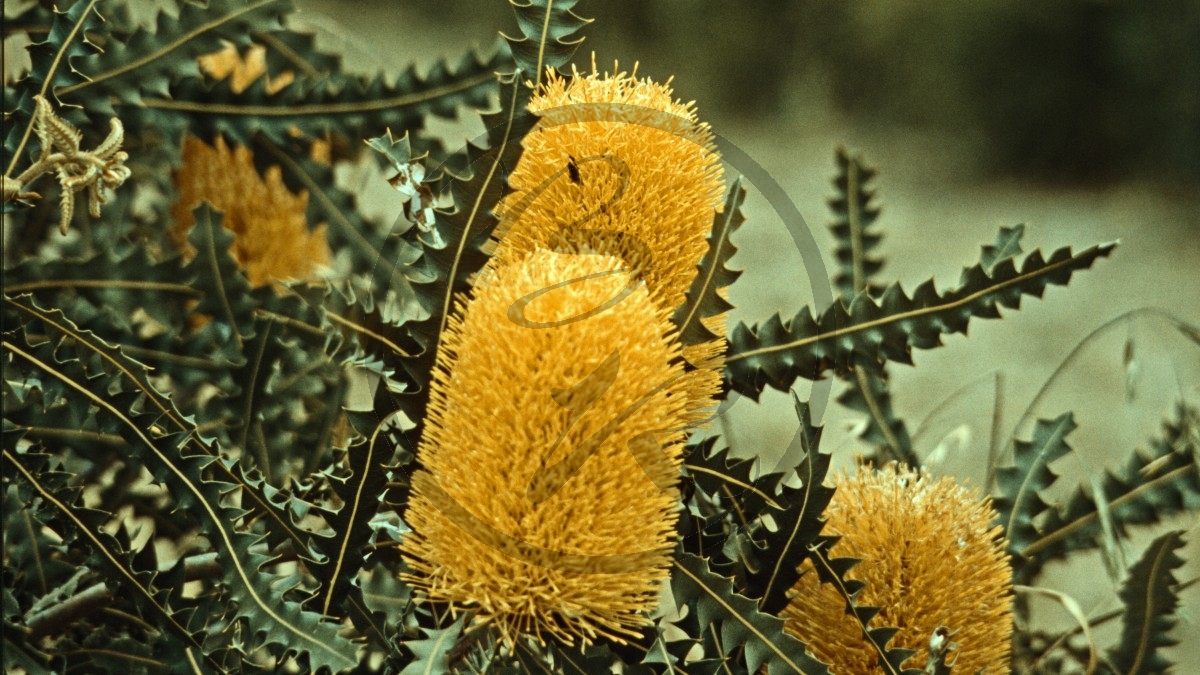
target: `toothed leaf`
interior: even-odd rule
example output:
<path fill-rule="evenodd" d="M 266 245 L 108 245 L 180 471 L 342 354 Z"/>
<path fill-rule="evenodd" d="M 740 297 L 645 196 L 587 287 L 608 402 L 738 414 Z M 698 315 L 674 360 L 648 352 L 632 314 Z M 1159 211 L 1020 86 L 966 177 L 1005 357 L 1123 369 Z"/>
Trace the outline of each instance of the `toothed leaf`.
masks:
<path fill-rule="evenodd" d="M 593 20 L 577 16 L 572 10 L 579 0 L 509 0 L 516 16 L 521 36 L 503 35 L 509 46 L 517 67 L 536 83 L 540 82 L 547 68 L 559 68 L 569 62 L 584 38 L 574 35 Z"/>
<path fill-rule="evenodd" d="M 828 668 L 807 654 L 803 643 L 784 632 L 782 619 L 760 611 L 754 601 L 734 591 L 731 580 L 713 573 L 704 559 L 687 553 L 680 553 L 674 563 L 671 586 L 678 606 L 688 605 L 689 611 L 695 612 L 700 626 L 718 625 L 725 656 L 741 646 L 748 672 L 756 672 L 765 664 L 769 675 L 791 673 L 828 674 Z"/>
<path fill-rule="evenodd" d="M 1178 621 L 1176 614 L 1179 603 L 1174 572 L 1186 563 L 1177 553 L 1185 544 L 1182 531 L 1172 531 L 1160 536 L 1153 541 L 1136 564 L 1130 569 L 1129 576 L 1119 594 L 1125 606 L 1121 636 L 1115 648 L 1109 650 L 1109 659 L 1118 672 L 1133 675 L 1146 675 L 1171 671 L 1174 665 L 1159 650 L 1179 643 L 1170 635 Z"/>
<path fill-rule="evenodd" d="M 739 176 L 730 187 L 722 210 L 714 214 L 713 226 L 707 240 L 708 244 L 705 254 L 700 263 L 698 272 L 686 294 L 686 302 L 674 311 L 673 320 L 678 329 L 682 344 L 691 345 L 707 343 L 724 337 L 713 333 L 703 322 L 707 319 L 723 314 L 734 308 L 723 295 L 723 290 L 733 284 L 741 276 L 741 271 L 728 269 L 725 264 L 737 251 L 730 238 L 746 219 L 740 208 L 747 194 Z"/>
<path fill-rule="evenodd" d="M 874 169 L 868 168 L 860 157 L 850 157 L 840 146 L 835 153 L 839 172 L 833 182 L 838 194 L 827 201 L 836 218 L 830 226 L 835 238 L 834 257 L 837 263 L 837 271 L 834 277 L 835 290 L 844 297 L 851 298 L 865 290 L 876 296 L 884 289 L 870 280 L 883 266 L 883 260 L 870 256 L 883 237 L 870 229 L 879 216 L 879 209 L 870 203 L 875 193 L 868 185 L 876 173 Z"/>
<path fill-rule="evenodd" d="M 858 359 L 911 363 L 911 350 L 940 347 L 942 335 L 960 332 L 965 334 L 971 317 L 997 318 L 1000 306 L 1017 309 L 1024 294 L 1040 297 L 1048 285 L 1067 285 L 1072 275 L 1111 253 L 1116 243 L 1098 245 L 1074 255 L 1069 247 L 1057 250 L 1046 260 L 1038 250 L 1027 256 L 1019 269 L 1011 257 L 996 264 L 990 273 L 981 264 L 965 269 L 958 287 L 942 292 L 935 290 L 933 279 L 921 284 L 910 297 L 899 284 L 890 285 L 878 299 L 865 292 L 856 295 L 848 307 L 839 300 L 815 318 L 807 307 L 786 323 L 778 314 L 752 328 L 740 323 L 731 333 L 731 351 L 726 360 L 726 381 L 731 388 L 756 400 L 767 385 L 786 392 L 798 378 L 819 379 L 828 369 L 845 375 Z"/>

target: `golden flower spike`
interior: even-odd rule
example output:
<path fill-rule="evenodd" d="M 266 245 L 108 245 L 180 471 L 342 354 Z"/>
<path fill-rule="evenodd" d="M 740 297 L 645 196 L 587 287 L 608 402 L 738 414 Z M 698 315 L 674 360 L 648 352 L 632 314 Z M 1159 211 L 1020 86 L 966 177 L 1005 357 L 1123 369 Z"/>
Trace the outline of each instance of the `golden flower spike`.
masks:
<path fill-rule="evenodd" d="M 590 249 L 624 257 L 644 275 L 652 298 L 664 308 L 680 306 L 706 248 L 706 239 L 724 190 L 722 166 L 708 125 L 698 121 L 693 104 L 676 101 L 669 86 L 620 72 L 610 75 L 597 73 L 593 62 L 593 73 L 564 79 L 552 70 L 528 108 L 542 118 L 524 140 L 525 149 L 509 181 L 515 192 L 505 200 L 496 236 L 500 243 L 490 266 L 501 267 L 539 248 Z M 633 235 L 627 238 L 580 233 L 579 229 Z M 577 227 L 564 238 L 556 236 L 563 225 Z"/>
<path fill-rule="evenodd" d="M 947 476 L 936 479 L 893 463 L 879 470 L 861 464 L 853 477 L 839 476 L 835 494 L 826 512 L 825 534 L 842 536 L 831 552 L 837 556 L 863 559 L 845 576 L 867 583 L 857 598 L 857 604 L 882 607 L 870 626 L 895 626 L 900 630 L 886 647 L 918 650 L 906 667 L 924 667 L 930 649 L 949 652 L 946 660 L 956 673 L 1008 673 L 1012 632 L 1012 576 L 1002 534 L 990 502 Z M 845 612 L 845 603 L 837 588 L 819 582 L 811 559 L 804 562 L 789 605 L 782 611 L 786 630 L 807 643 L 810 651 L 841 675 L 879 673 L 877 651 L 867 643 L 856 620 Z"/>
<path fill-rule="evenodd" d="M 643 283 L 629 285 L 623 262 L 613 257 L 538 251 L 483 276 L 445 333 L 434 373 L 426 427 L 418 455 L 427 471 L 416 474 L 406 519 L 413 530 L 401 546 L 411 574 L 404 578 L 426 598 L 475 612 L 475 623 L 491 623 L 510 644 L 520 635 L 591 640 L 603 635 L 618 640 L 635 634 L 657 602 L 659 586 L 666 581 L 675 535 L 678 470 L 685 439 L 686 379 L 668 313 L 654 306 Z M 579 318 L 613 298 L 621 299 L 586 318 Z"/>

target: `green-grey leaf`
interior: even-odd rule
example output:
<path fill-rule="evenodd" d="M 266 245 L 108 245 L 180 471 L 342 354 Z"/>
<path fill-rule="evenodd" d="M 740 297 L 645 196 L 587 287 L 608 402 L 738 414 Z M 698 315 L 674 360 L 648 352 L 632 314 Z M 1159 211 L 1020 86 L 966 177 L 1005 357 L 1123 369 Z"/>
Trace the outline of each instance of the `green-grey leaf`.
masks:
<path fill-rule="evenodd" d="M 572 10 L 579 0 L 510 0 L 518 21 L 521 37 L 502 35 L 508 43 L 517 66 L 528 77 L 532 77 L 536 90 L 547 68 L 559 68 L 568 63 L 584 37 L 573 37 L 578 30 L 593 21 L 576 15 Z"/>
<path fill-rule="evenodd" d="M 1172 531 L 1160 536 L 1153 541 L 1136 564 L 1131 569 L 1129 575 L 1119 594 L 1125 606 L 1125 611 L 1121 636 L 1117 645 L 1109 651 L 1109 659 L 1118 672 L 1127 675 L 1147 675 L 1172 671 L 1172 665 L 1159 650 L 1178 643 L 1169 635 L 1177 622 L 1176 612 L 1179 603 L 1174 572 L 1186 563 L 1177 553 L 1185 544 L 1182 531 Z"/>
<path fill-rule="evenodd" d="M 936 290 L 932 279 L 920 285 L 910 297 L 899 284 L 890 285 L 878 299 L 866 292 L 857 295 L 848 307 L 839 300 L 815 318 L 807 307 L 786 323 L 778 314 L 752 328 L 740 323 L 731 332 L 731 352 L 726 361 L 726 382 L 733 389 L 756 400 L 766 385 L 786 392 L 798 378 L 817 379 L 828 370 L 846 374 L 858 359 L 911 363 L 911 350 L 940 347 L 942 335 L 960 332 L 965 334 L 971 317 L 999 318 L 999 307 L 1019 308 L 1023 295 L 1041 296 L 1048 285 L 1066 285 L 1075 272 L 1089 268 L 1098 259 L 1109 255 L 1117 244 L 1108 242 L 1074 255 L 1069 247 L 1057 250 L 1046 260 L 1038 250 L 1027 256 L 1019 270 L 1012 258 L 998 262 L 990 273 L 980 263 L 964 270 L 959 286 L 942 293 Z"/>
<path fill-rule="evenodd" d="M 760 611 L 754 601 L 734 591 L 731 580 L 713 573 L 704 558 L 681 552 L 676 558 L 672 572 L 672 588 L 678 605 L 688 605 L 696 614 L 700 626 L 719 624 L 723 644 L 727 654 L 737 647 L 743 647 L 746 667 L 749 672 L 756 672 L 765 664 L 769 675 L 786 673 L 829 674 L 828 668 L 807 654 L 803 643 L 783 631 L 783 619 Z"/>

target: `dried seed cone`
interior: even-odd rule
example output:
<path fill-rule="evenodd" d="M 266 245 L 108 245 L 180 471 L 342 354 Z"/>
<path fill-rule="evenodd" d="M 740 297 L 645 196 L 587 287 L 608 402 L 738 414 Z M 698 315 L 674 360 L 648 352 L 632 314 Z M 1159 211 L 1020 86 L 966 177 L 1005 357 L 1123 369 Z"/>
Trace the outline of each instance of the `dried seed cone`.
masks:
<path fill-rule="evenodd" d="M 644 251 L 628 241 L 614 245 L 612 237 L 584 236 L 570 240 L 575 250 L 592 249 L 622 257 L 644 273 L 652 298 L 664 308 L 681 306 L 706 246 L 706 239 L 723 192 L 723 171 L 709 126 L 698 121 L 693 104 L 676 101 L 669 86 L 617 72 L 611 76 L 594 73 L 565 80 L 552 71 L 528 107 L 542 118 L 524 140 L 524 152 L 509 181 L 515 192 L 505 200 L 497 233 L 501 241 L 492 265 L 499 268 L 539 248 L 556 248 L 555 235 L 563 225 L 626 233 L 645 243 Z M 566 170 L 573 160 L 576 171 Z"/>
<path fill-rule="evenodd" d="M 643 283 L 614 304 L 586 318 L 551 327 L 534 328 L 515 322 L 509 309 L 521 298 L 571 279 L 592 278 L 555 288 L 533 299 L 523 310 L 526 321 L 550 323 L 577 317 L 621 295 L 629 278 L 620 261 L 612 257 L 536 251 L 505 267 L 483 273 L 446 332 L 439 350 L 419 458 L 427 471 L 416 474 L 405 519 L 413 530 L 401 547 L 412 574 L 405 578 L 428 597 L 476 612 L 475 621 L 492 623 L 510 642 L 519 634 L 589 640 L 602 635 L 618 639 L 646 621 L 645 613 L 656 605 L 658 588 L 666 579 L 675 532 L 678 468 L 685 438 L 681 421 L 687 412 L 686 381 L 668 314 L 653 304 Z M 531 483 L 539 489 L 566 480 L 558 491 L 536 504 L 529 494 Z M 598 433 L 610 433 L 591 453 L 572 455 Z M 618 368 L 606 367 L 615 351 L 619 354 Z M 572 425 L 573 410 L 583 413 Z"/>
<path fill-rule="evenodd" d="M 186 247 L 187 232 L 194 223 L 192 210 L 205 200 L 224 213 L 224 226 L 236 235 L 232 253 L 242 266 L 251 284 L 257 286 L 279 279 L 309 280 L 316 277 L 320 266 L 328 263 L 330 255 L 323 225 L 310 232 L 306 214 L 308 193 L 292 194 L 284 185 L 278 168 L 274 167 L 264 176 L 260 176 L 254 166 L 251 152 L 241 145 L 231 150 L 219 136 L 215 148 L 190 135 L 184 142 L 182 162 L 174 177 L 179 196 L 171 211 L 176 225 L 172 233 L 180 247 Z"/>
<path fill-rule="evenodd" d="M 918 651 L 904 666 L 924 668 L 931 634 L 940 626 L 948 627 L 958 648 L 947 657 L 956 673 L 1008 673 L 1012 631 L 1011 574 L 1000 527 L 993 526 L 994 512 L 988 499 L 946 477 L 935 479 L 893 464 L 878 471 L 863 465 L 852 479 L 843 475 L 837 481 L 837 491 L 827 510 L 826 533 L 843 536 L 830 554 L 864 559 L 846 575 L 867 583 L 857 600 L 860 604 L 883 607 L 870 626 L 894 626 L 901 629 L 887 646 L 912 648 Z M 866 643 L 856 621 L 845 613 L 843 599 L 831 585 L 821 585 L 809 560 L 800 567 L 804 572 L 794 588 L 795 596 L 782 613 L 788 631 L 805 642 L 816 657 L 830 664 L 833 672 L 843 675 L 878 673 L 878 654 Z"/>

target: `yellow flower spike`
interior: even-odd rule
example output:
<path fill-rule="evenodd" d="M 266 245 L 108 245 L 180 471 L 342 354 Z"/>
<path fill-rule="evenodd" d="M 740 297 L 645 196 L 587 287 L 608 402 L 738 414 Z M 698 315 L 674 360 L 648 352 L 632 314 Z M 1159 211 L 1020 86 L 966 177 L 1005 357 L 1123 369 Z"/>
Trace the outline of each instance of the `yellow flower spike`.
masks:
<path fill-rule="evenodd" d="M 1008 673 L 1012 631 L 1012 577 L 1000 526 L 993 524 L 995 514 L 988 499 L 980 500 L 977 491 L 960 485 L 948 476 L 936 479 L 894 464 L 877 471 L 862 464 L 854 477 L 839 476 L 836 493 L 826 511 L 825 533 L 843 536 L 829 554 L 863 559 L 846 576 L 867 583 L 857 600 L 859 604 L 882 607 L 870 626 L 894 626 L 900 629 L 887 647 L 905 647 L 918 650 L 905 667 L 924 667 L 934 631 L 943 625 L 949 629 L 951 642 L 958 646 L 946 657 L 956 673 Z M 781 613 L 788 631 L 808 644 L 810 651 L 841 675 L 878 673 L 878 654 L 864 639 L 856 621 L 844 612 L 844 602 L 835 587 L 820 584 L 811 561 L 805 561 L 790 604 Z"/>
<path fill-rule="evenodd" d="M 171 209 L 175 224 L 172 234 L 181 247 L 187 247 L 186 236 L 194 221 L 192 210 L 205 200 L 223 213 L 225 227 L 235 233 L 233 255 L 243 267 L 251 284 L 257 286 L 281 279 L 309 280 L 316 277 L 320 266 L 328 263 L 330 255 L 323 225 L 310 232 L 307 223 L 307 193 L 293 194 L 284 186 L 278 167 L 261 177 L 254 166 L 251 152 L 241 145 L 231 150 L 219 136 L 215 148 L 190 135 L 185 139 L 181 166 L 174 175 L 179 197 Z"/>
<path fill-rule="evenodd" d="M 628 234 L 645 243 L 643 247 L 605 235 L 574 236 L 566 250 L 590 249 L 621 256 L 644 273 L 652 298 L 662 307 L 674 308 L 682 304 L 706 247 L 706 239 L 723 193 L 723 171 L 708 124 L 698 122 L 693 104 L 676 101 L 668 84 L 659 84 L 617 71 L 612 75 L 599 75 L 593 62 L 593 73 L 564 79 L 552 70 L 528 108 L 542 117 L 536 127 L 523 139 L 525 150 L 509 181 L 515 192 L 504 201 L 497 237 L 500 242 L 491 266 L 495 269 L 540 248 L 554 249 L 559 242 L 554 237 L 563 225 Z"/>
<path fill-rule="evenodd" d="M 615 63 L 612 75 L 598 73 L 593 58 L 592 73 L 565 79 L 551 70 L 529 108 L 542 117 L 535 129 L 525 137 L 522 157 L 509 179 L 514 191 L 497 210 L 502 217 L 495 234 L 499 243 L 488 268 L 497 269 L 535 250 L 598 251 L 621 257 L 646 280 L 651 298 L 659 307 L 672 310 L 681 305 L 707 247 L 706 240 L 724 191 L 723 170 L 709 126 L 697 119 L 694 105 L 675 100 L 669 82 L 660 84 L 625 73 Z M 705 410 L 720 390 L 725 347 L 724 339 L 683 348 L 686 360 L 701 370 L 688 380 L 689 413 L 686 422 L 697 426 L 709 417 Z M 725 335 L 725 316 L 707 318 L 704 324 L 718 336 Z M 559 229 L 573 225 L 577 229 L 563 237 Z"/>
<path fill-rule="evenodd" d="M 659 587 L 666 581 L 675 535 L 678 470 L 686 434 L 681 428 L 688 409 L 687 382 L 668 312 L 655 306 L 642 282 L 630 284 L 623 262 L 613 257 L 536 251 L 506 266 L 485 272 L 449 324 L 438 353 L 419 458 L 426 470 L 413 476 L 413 494 L 404 518 L 413 530 L 401 547 L 411 573 L 405 577 L 424 597 L 476 613 L 475 622 L 492 624 L 510 644 L 520 634 L 566 640 L 631 637 L 657 603 Z"/>

